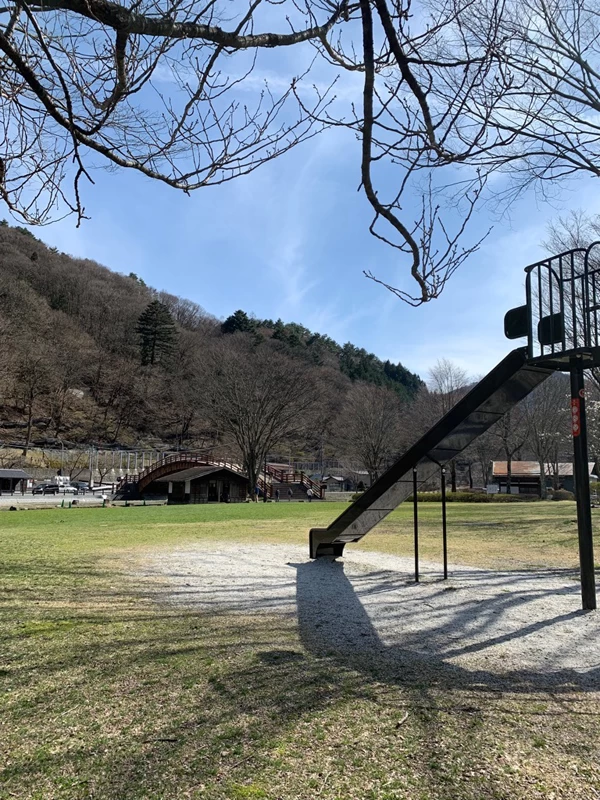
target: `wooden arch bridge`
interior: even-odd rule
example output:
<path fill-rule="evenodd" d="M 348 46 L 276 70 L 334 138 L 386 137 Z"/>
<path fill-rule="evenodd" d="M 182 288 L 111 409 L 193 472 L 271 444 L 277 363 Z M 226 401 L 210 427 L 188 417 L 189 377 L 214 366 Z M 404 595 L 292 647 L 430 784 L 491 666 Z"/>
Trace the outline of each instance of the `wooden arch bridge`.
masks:
<path fill-rule="evenodd" d="M 115 497 L 120 498 L 133 498 L 143 496 L 144 492 L 154 481 L 182 471 L 196 467 L 210 466 L 227 468 L 247 478 L 246 472 L 238 461 L 217 459 L 206 453 L 177 453 L 162 456 L 158 460 L 138 473 L 129 473 L 122 477 L 117 484 Z M 266 470 L 260 473 L 258 480 L 258 488 L 262 498 L 273 499 L 277 490 L 286 494 L 291 488 L 294 499 L 303 499 L 308 489 L 312 489 L 313 497 L 323 499 L 325 490 L 320 484 L 312 480 L 305 472 L 279 468 L 267 463 Z"/>

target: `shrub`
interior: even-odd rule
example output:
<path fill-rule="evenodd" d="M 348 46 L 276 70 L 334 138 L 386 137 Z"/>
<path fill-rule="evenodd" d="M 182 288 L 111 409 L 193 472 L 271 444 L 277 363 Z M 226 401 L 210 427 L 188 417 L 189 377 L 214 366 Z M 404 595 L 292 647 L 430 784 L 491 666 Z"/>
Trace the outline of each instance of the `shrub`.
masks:
<path fill-rule="evenodd" d="M 522 495 L 490 494 L 471 492 L 446 492 L 446 502 L 486 503 L 498 502 L 502 503 L 511 502 L 520 502 L 540 499 L 534 495 Z M 418 498 L 419 502 L 441 502 L 441 492 L 424 492 L 418 494 Z M 412 501 L 412 495 L 409 499 Z"/>
<path fill-rule="evenodd" d="M 453 502 L 476 503 L 502 503 L 536 501 L 540 499 L 537 495 L 489 494 L 478 492 L 470 492 L 462 491 L 453 493 L 448 491 L 446 494 L 446 502 Z M 441 503 L 441 492 L 432 491 L 430 492 L 418 492 L 418 502 L 430 502 Z M 364 493 L 360 492 L 352 495 L 350 502 L 357 500 Z M 559 499 L 574 499 L 570 492 L 566 492 L 570 497 L 556 498 Z M 412 495 L 410 495 L 405 502 L 412 502 Z"/>
<path fill-rule="evenodd" d="M 558 501 L 563 501 L 568 500 L 573 501 L 575 498 L 573 493 L 567 490 L 563 489 L 555 489 L 552 495 L 552 499 Z"/>

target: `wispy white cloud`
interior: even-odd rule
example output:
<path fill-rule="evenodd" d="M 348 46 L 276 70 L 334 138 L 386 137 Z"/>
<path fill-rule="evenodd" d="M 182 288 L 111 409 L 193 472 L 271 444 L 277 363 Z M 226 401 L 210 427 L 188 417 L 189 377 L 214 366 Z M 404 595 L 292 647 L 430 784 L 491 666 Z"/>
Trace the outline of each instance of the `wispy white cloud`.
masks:
<path fill-rule="evenodd" d="M 349 341 L 406 366 L 424 376 L 439 357 L 451 358 L 473 375 L 485 373 L 515 345 L 504 339 L 502 319 L 507 309 L 524 301 L 523 267 L 540 257 L 548 220 L 559 213 L 559 207 L 542 206 L 529 194 L 497 228 L 482 248 L 457 273 L 440 299 L 423 308 L 411 309 L 361 275 L 366 268 L 398 285 L 409 286 L 404 259 L 368 234 L 371 211 L 359 192 L 359 149 L 351 134 L 334 129 L 237 182 L 200 191 L 189 198 L 131 173 L 99 174 L 97 186 L 90 188 L 86 202 L 93 219 L 76 230 L 71 219 L 36 234 L 68 253 L 93 259 L 122 272 L 136 271 L 150 284 L 193 299 L 220 317 L 240 308 L 255 310 L 258 316 L 293 320 L 342 342 Z M 590 179 L 573 183 L 578 192 L 564 195 L 561 211 L 584 206 L 591 214 L 600 212 L 600 197 Z M 391 170 L 382 176 L 382 191 L 392 191 L 396 178 Z M 473 236 L 490 225 L 486 210 L 473 228 Z M 272 64 L 266 74 L 278 76 Z"/>

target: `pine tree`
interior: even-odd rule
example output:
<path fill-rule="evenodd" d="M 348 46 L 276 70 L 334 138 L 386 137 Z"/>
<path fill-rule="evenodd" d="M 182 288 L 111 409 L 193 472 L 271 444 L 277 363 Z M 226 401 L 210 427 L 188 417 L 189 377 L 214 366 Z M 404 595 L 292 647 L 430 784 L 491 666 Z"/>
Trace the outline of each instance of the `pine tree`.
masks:
<path fill-rule="evenodd" d="M 230 334 L 238 332 L 246 332 L 251 333 L 255 331 L 257 326 L 255 321 L 249 317 L 243 310 L 238 310 L 233 314 L 231 315 L 222 323 L 221 328 L 222 333 L 226 334 Z"/>
<path fill-rule="evenodd" d="M 154 365 L 162 362 L 172 351 L 176 336 L 176 328 L 170 310 L 162 303 L 154 299 L 146 308 L 139 317 L 136 330 L 140 338 L 141 365 Z"/>

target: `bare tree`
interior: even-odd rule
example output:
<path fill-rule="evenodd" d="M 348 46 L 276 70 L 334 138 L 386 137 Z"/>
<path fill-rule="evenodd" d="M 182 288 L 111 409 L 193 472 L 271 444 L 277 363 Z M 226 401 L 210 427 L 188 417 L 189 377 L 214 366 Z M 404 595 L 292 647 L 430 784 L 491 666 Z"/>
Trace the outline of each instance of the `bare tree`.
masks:
<path fill-rule="evenodd" d="M 254 354 L 251 344 L 241 336 L 237 346 L 217 347 L 207 359 L 207 370 L 203 398 L 205 411 L 222 437 L 233 440 L 241 455 L 252 489 L 257 485 L 258 477 L 268 453 L 284 440 L 306 429 L 311 424 L 310 415 L 316 403 L 316 388 L 307 369 L 265 346 Z"/>
<path fill-rule="evenodd" d="M 514 407 L 504 414 L 498 422 L 489 431 L 490 435 L 497 439 L 499 445 L 506 459 L 507 465 L 507 494 L 511 494 L 512 476 L 512 462 L 514 455 L 520 451 L 529 439 L 530 431 L 531 414 L 528 414 L 525 406 L 521 404 Z"/>
<path fill-rule="evenodd" d="M 192 444 L 203 448 L 213 442 L 211 436 L 207 437 L 209 426 L 202 412 L 201 400 L 203 375 L 202 362 L 204 360 L 207 341 L 188 330 L 184 330 L 178 340 L 168 374 L 168 379 L 163 384 L 156 413 L 156 417 L 175 439 L 177 449 L 188 447 Z"/>
<path fill-rule="evenodd" d="M 478 466 L 481 474 L 482 483 L 484 487 L 491 483 L 492 475 L 492 462 L 499 450 L 499 444 L 496 437 L 492 435 L 491 431 L 486 431 L 474 441 L 464 453 L 466 456 Z"/>
<path fill-rule="evenodd" d="M 431 395 L 431 401 L 438 409 L 437 419 L 448 412 L 466 392 L 469 380 L 466 371 L 447 359 L 439 359 L 430 371 L 430 385 L 433 391 Z M 456 460 L 453 459 L 450 463 L 451 492 L 457 492 Z"/>
<path fill-rule="evenodd" d="M 23 457 L 27 455 L 31 441 L 34 415 L 39 408 L 42 399 L 48 396 L 52 381 L 49 349 L 41 342 L 34 339 L 26 343 L 21 342 L 20 353 L 15 365 L 14 376 L 17 401 L 23 409 L 26 417 L 26 430 L 22 453 Z"/>
<path fill-rule="evenodd" d="M 85 217 L 81 184 L 92 181 L 95 164 L 130 169 L 186 192 L 243 176 L 328 128 L 347 128 L 362 140 L 357 177 L 373 212 L 370 232 L 399 251 L 416 285 L 414 290 L 390 285 L 382 278 L 366 274 L 415 306 L 438 296 L 456 269 L 479 246 L 480 240 L 464 241 L 465 229 L 477 205 L 495 196 L 503 207 L 532 184 L 553 191 L 556 182 L 582 171 L 598 176 L 599 125 L 596 116 L 600 105 L 598 23 L 598 0 L 378 0 L 311 0 L 282 4 L 274 0 L 236 0 L 225 7 L 215 1 L 176 0 L 10 0 L 0 9 L 3 99 L 0 194 L 12 212 L 30 223 L 42 223 L 65 211 Z M 279 59 L 277 80 L 265 80 L 273 66 L 272 49 L 295 49 L 300 68 L 291 73 Z M 387 194 L 380 185 L 382 174 L 395 170 L 394 186 Z M 459 222 L 451 229 L 446 208 L 459 209 Z M 498 172 L 504 178 L 488 190 L 488 178 Z"/>
<path fill-rule="evenodd" d="M 168 308 L 178 325 L 185 330 L 196 331 L 201 330 L 206 333 L 211 333 L 215 334 L 218 329 L 219 324 L 217 319 L 206 312 L 201 306 L 194 302 L 185 298 L 175 296 L 163 291 L 155 293 L 157 299 Z"/>
<path fill-rule="evenodd" d="M 432 390 L 436 393 L 440 408 L 440 415 L 448 412 L 464 394 L 469 382 L 467 372 L 448 359 L 443 358 L 438 360 L 429 373 L 429 383 Z"/>
<path fill-rule="evenodd" d="M 315 454 L 315 460 L 319 462 L 321 477 L 324 478 L 324 461 L 327 453 L 337 456 L 335 449 L 340 426 L 345 424 L 340 416 L 340 405 L 352 385 L 350 379 L 340 372 L 329 366 L 322 366 L 318 371 L 319 384 L 318 401 L 314 416 L 315 420 L 306 437 L 306 448 Z"/>
<path fill-rule="evenodd" d="M 575 210 L 564 216 L 552 221 L 548 228 L 548 237 L 544 243 L 547 250 L 551 253 L 559 253 L 578 248 L 586 248 L 594 241 L 600 239 L 600 216 L 596 215 L 591 216 L 580 210 Z"/>
<path fill-rule="evenodd" d="M 567 449 L 570 440 L 568 402 L 569 395 L 568 382 L 565 377 L 558 373 L 545 381 L 525 399 L 523 403 L 529 435 L 529 445 L 538 460 L 540 475 L 540 490 L 542 499 L 546 498 L 547 494 L 545 477 L 549 469 L 552 475 L 554 488 L 559 488 L 559 463 L 561 454 Z"/>
<path fill-rule="evenodd" d="M 371 484 L 377 480 L 383 470 L 389 466 L 390 459 L 397 453 L 401 443 L 401 417 L 402 405 L 397 394 L 390 390 L 369 384 L 357 383 L 349 391 L 344 402 L 338 423 L 339 432 L 336 443 L 340 454 L 354 464 L 368 471 Z"/>
<path fill-rule="evenodd" d="M 89 466 L 89 452 L 86 450 L 68 450 L 65 454 L 63 465 L 71 480 L 75 480 L 79 478 L 83 472 L 87 470 Z"/>

